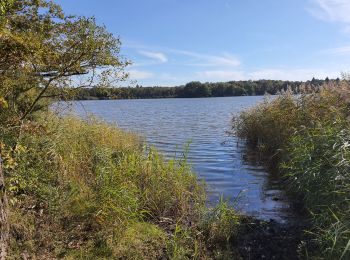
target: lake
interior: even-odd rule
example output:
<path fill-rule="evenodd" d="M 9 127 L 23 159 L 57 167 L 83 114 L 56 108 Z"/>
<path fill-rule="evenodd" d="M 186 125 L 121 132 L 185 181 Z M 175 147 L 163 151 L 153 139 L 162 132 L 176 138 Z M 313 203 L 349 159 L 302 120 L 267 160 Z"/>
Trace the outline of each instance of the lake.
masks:
<path fill-rule="evenodd" d="M 119 100 L 73 102 L 71 108 L 76 114 L 82 117 L 93 114 L 108 122 L 113 122 L 123 129 L 135 132 L 143 136 L 149 144 L 155 146 L 169 158 L 181 156 L 187 144 L 189 145 L 188 159 L 198 176 L 206 181 L 208 194 L 208 204 L 215 204 L 222 196 L 233 204 L 237 209 L 262 219 L 273 219 L 280 222 L 285 222 L 288 218 L 288 204 L 283 193 L 276 182 L 270 180 L 268 175 L 262 167 L 245 160 L 245 145 L 227 132 L 231 130 L 231 120 L 233 116 L 243 109 L 250 107 L 264 99 L 260 97 L 232 97 L 210 98 L 176 99 Z"/>

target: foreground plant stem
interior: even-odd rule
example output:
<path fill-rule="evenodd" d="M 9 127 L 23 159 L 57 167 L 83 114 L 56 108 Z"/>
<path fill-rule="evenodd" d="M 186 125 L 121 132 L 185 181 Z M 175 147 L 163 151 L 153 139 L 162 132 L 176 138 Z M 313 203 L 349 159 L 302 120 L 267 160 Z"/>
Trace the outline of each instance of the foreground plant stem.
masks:
<path fill-rule="evenodd" d="M 8 201 L 5 188 L 5 180 L 3 171 L 2 166 L 2 159 L 0 154 L 0 259 L 2 260 L 6 259 L 7 253 L 7 247 L 9 235 L 8 210 Z"/>

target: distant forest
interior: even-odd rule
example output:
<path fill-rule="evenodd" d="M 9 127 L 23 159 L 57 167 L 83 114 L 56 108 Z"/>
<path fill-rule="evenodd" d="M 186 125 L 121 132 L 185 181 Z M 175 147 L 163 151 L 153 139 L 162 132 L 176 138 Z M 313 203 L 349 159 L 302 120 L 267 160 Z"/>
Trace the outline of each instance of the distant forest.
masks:
<path fill-rule="evenodd" d="M 265 80 L 247 81 L 236 81 L 212 83 L 203 83 L 196 81 L 187 83 L 186 85 L 171 87 L 163 87 L 159 86 L 149 87 L 144 87 L 137 85 L 134 87 L 123 87 L 115 88 L 99 87 L 83 88 L 79 89 L 75 96 L 76 99 L 81 100 L 106 99 L 141 99 L 164 98 L 186 98 L 209 97 L 247 96 L 251 96 L 269 94 L 274 95 L 289 90 L 298 93 L 313 91 L 326 83 L 332 82 L 337 83 L 341 80 L 337 79 L 333 79 L 331 80 L 327 78 L 323 80 L 313 78 L 312 80 L 304 82 L 298 81 Z"/>

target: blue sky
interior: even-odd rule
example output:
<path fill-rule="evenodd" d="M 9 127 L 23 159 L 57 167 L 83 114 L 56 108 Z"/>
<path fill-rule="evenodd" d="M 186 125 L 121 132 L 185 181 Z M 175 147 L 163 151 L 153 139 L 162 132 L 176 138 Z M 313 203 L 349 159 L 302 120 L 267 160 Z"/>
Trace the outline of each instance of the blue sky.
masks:
<path fill-rule="evenodd" d="M 340 77 L 341 72 L 350 71 L 350 0 L 73 0 L 57 0 L 67 13 L 89 16 L 95 16 L 99 24 L 104 24 L 110 32 L 122 39 L 122 54 L 134 62 L 128 69 L 131 78 L 144 86 L 159 85 L 173 86 L 196 80 L 204 82 L 257 79 L 306 80 L 313 78 Z"/>

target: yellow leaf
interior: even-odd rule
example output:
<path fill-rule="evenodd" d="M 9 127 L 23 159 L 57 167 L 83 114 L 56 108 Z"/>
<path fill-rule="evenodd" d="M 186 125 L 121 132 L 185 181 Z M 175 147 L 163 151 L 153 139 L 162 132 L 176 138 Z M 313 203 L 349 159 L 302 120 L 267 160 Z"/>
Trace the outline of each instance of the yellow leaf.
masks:
<path fill-rule="evenodd" d="M 6 100 L 2 97 L 0 97 L 0 108 L 4 108 L 2 109 L 8 108 L 8 104 Z"/>

